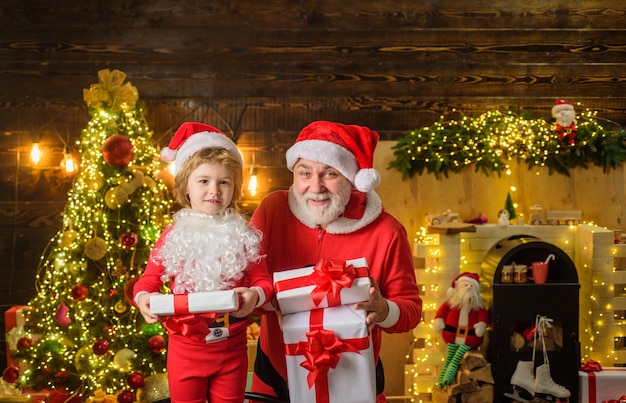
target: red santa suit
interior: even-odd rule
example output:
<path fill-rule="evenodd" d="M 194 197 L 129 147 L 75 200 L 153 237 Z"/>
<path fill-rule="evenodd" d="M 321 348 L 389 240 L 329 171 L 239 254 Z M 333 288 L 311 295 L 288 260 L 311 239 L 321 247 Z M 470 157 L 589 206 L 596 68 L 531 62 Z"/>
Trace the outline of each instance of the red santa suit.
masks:
<path fill-rule="evenodd" d="M 242 286 L 254 288 L 259 292 L 258 306 L 265 304 L 273 295 L 273 286 L 265 262 L 258 253 L 259 233 L 248 227 L 244 219 L 231 210 L 219 215 L 210 215 L 184 208 L 176 214 L 174 224 L 167 227 L 155 245 L 144 272 L 134 286 L 135 302 L 139 294 L 160 292 L 165 281 L 175 294 L 229 289 Z M 177 316 L 163 319 L 168 332 L 168 378 L 172 402 L 237 402 L 242 402 L 247 376 L 247 341 L 246 337 L 247 319 L 224 315 L 214 319 L 192 314 L 188 315 Z"/>
<path fill-rule="evenodd" d="M 321 258 L 348 260 L 363 257 L 367 260 L 371 276 L 379 285 L 382 295 L 388 302 L 390 308 L 388 318 L 372 330 L 373 350 L 377 363 L 381 345 L 381 332 L 395 333 L 408 331 L 417 326 L 421 318 L 422 304 L 415 279 L 412 253 L 405 229 L 397 220 L 383 210 L 382 203 L 378 195 L 372 191 L 365 193 L 354 191 L 343 215 L 324 229 L 307 227 L 294 215 L 295 197 L 290 191 L 277 191 L 264 198 L 253 215 L 250 224 L 263 232 L 262 248 L 261 253 L 267 255 L 268 267 L 272 273 L 314 264 Z M 252 391 L 278 396 L 286 401 L 288 397 L 285 351 L 282 333 L 275 312 L 268 312 L 262 316 Z M 377 402 L 387 401 L 381 392 L 377 398 Z"/>
<path fill-rule="evenodd" d="M 482 335 L 477 337 L 474 325 L 481 323 L 486 324 L 488 320 L 488 312 L 486 308 L 472 309 L 468 307 L 460 308 L 459 307 L 453 308 L 446 300 L 439 308 L 436 313 L 436 318 L 442 318 L 444 322 L 445 326 L 442 331 L 442 338 L 447 343 L 464 344 L 477 349 L 482 343 L 483 339 Z"/>

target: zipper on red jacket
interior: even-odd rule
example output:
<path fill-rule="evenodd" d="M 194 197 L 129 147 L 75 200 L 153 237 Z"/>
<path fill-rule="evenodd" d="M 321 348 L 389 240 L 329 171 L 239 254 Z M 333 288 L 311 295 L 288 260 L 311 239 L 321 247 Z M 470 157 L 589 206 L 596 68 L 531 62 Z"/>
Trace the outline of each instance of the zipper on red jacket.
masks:
<path fill-rule="evenodd" d="M 315 264 L 319 261 L 321 252 L 321 248 L 324 235 L 326 231 L 322 228 L 318 227 L 317 240 L 317 245 L 315 255 L 314 264 Z"/>

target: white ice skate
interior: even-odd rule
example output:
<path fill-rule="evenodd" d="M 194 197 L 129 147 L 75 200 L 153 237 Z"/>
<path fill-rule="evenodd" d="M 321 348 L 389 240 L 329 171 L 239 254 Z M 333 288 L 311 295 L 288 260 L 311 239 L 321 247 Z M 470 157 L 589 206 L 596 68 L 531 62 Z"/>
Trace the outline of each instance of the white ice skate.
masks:
<path fill-rule="evenodd" d="M 535 390 L 535 394 L 542 399 L 549 401 L 559 401 L 556 399 L 565 399 L 570 397 L 571 395 L 570 391 L 562 385 L 558 385 L 551 377 L 550 368 L 548 363 L 544 363 L 544 364 L 536 368 L 536 377 L 537 385 Z"/>
<path fill-rule="evenodd" d="M 505 393 L 505 396 L 509 397 L 516 401 L 524 403 L 528 403 L 532 400 L 535 393 L 535 384 L 536 382 L 534 374 L 534 361 L 517 361 L 516 369 L 509 383 L 512 385 L 512 393 Z"/>

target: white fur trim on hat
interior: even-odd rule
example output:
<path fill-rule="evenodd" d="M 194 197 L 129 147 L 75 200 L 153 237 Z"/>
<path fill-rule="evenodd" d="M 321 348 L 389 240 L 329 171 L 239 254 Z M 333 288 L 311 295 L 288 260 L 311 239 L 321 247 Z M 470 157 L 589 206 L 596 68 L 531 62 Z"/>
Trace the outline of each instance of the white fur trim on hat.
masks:
<path fill-rule="evenodd" d="M 559 111 L 563 110 L 568 109 L 574 110 L 574 106 L 573 103 L 567 101 L 561 100 L 557 100 L 555 104 L 552 108 L 551 111 L 552 117 L 556 117 L 556 115 Z"/>
<path fill-rule="evenodd" d="M 189 137 L 178 150 L 175 161 L 175 172 L 177 172 L 187 159 L 198 151 L 202 149 L 211 147 L 224 148 L 236 157 L 243 166 L 243 159 L 235 144 L 226 136 L 222 133 L 212 132 L 199 132 L 201 133 L 196 133 Z"/>
<path fill-rule="evenodd" d="M 333 142 L 311 139 L 313 140 L 305 140 L 297 142 L 287 150 L 286 154 L 287 166 L 289 170 L 293 171 L 295 164 L 300 158 L 324 164 L 336 169 L 352 183 L 356 186 L 355 182 L 355 177 L 358 171 L 358 165 L 355 156 L 345 148 Z"/>
<path fill-rule="evenodd" d="M 354 183 L 355 187 L 359 190 L 363 192 L 368 192 L 376 188 L 380 183 L 380 174 L 376 169 L 372 168 L 366 168 L 358 171 L 355 176 Z"/>

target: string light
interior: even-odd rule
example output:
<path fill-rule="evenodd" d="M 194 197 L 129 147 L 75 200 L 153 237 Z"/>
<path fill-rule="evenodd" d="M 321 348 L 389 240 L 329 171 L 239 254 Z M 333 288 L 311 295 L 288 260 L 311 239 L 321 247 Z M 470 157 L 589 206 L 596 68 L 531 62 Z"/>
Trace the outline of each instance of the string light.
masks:
<path fill-rule="evenodd" d="M 257 192 L 258 181 L 257 176 L 257 169 L 251 166 L 250 171 L 250 177 L 248 185 L 248 190 L 251 196 L 256 196 Z"/>
<path fill-rule="evenodd" d="M 30 153 L 30 156 L 31 160 L 35 165 L 38 164 L 41 158 L 41 152 L 38 141 L 37 141 L 33 143 Z"/>
<path fill-rule="evenodd" d="M 74 173 L 78 168 L 78 164 L 77 162 L 71 153 L 69 147 L 66 147 L 64 153 L 64 157 L 61 163 L 61 165 L 64 169 L 66 173 Z"/>

